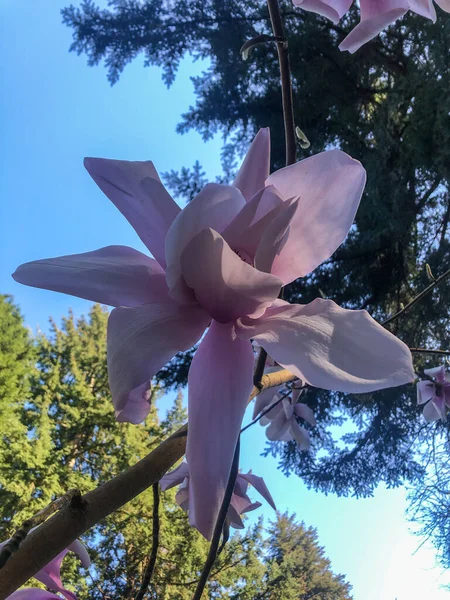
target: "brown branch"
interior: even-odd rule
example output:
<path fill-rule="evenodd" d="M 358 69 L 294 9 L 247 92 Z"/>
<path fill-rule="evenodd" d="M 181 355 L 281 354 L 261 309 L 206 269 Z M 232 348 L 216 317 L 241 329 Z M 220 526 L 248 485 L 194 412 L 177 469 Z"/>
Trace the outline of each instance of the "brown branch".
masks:
<path fill-rule="evenodd" d="M 154 483 L 152 487 L 153 491 L 153 515 L 152 522 L 153 520 L 152 537 L 152 545 L 151 554 L 145 572 L 141 586 L 136 596 L 136 600 L 143 600 L 144 597 L 147 591 L 152 578 L 156 562 L 159 544 L 159 532 L 160 528 L 159 515 L 159 505 L 160 501 L 159 488 L 159 483 Z"/>
<path fill-rule="evenodd" d="M 267 1 L 273 33 L 276 39 L 285 40 L 282 42 L 277 42 L 277 46 L 280 70 L 282 94 L 283 115 L 285 131 L 286 151 L 286 166 L 293 165 L 296 161 L 296 146 L 295 127 L 293 105 L 293 98 L 290 67 L 288 49 L 281 15 L 278 3 L 278 0 L 267 0 Z"/>
<path fill-rule="evenodd" d="M 425 353 L 443 355 L 450 355 L 450 351 L 444 350 L 429 349 L 423 348 L 409 348 L 412 353 Z"/>
<path fill-rule="evenodd" d="M 402 309 L 381 323 L 384 326 L 396 320 L 409 310 L 419 301 L 426 295 L 433 290 L 436 286 L 447 278 L 450 274 L 450 269 L 449 269 L 426 288 L 421 292 Z"/>
<path fill-rule="evenodd" d="M 0 571 L 0 600 L 3 600 L 22 585 L 76 539 L 90 528 L 137 496 L 150 486 L 158 482 L 161 478 L 185 453 L 187 434 L 187 425 L 184 425 L 149 454 L 135 465 L 80 498 L 76 498 L 68 505 L 30 534 L 19 549 Z M 264 375 L 261 381 L 264 390 L 293 380 L 297 378 L 286 370 Z M 259 394 L 260 390 L 254 386 L 249 402 Z"/>

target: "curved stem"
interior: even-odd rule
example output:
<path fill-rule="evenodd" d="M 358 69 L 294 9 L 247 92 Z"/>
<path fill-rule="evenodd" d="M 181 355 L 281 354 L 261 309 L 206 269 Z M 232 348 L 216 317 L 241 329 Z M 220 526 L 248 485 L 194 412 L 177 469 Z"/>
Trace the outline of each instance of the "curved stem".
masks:
<path fill-rule="evenodd" d="M 235 451 L 229 478 L 222 503 L 216 523 L 207 558 L 202 571 L 200 579 L 194 594 L 191 600 L 201 600 L 202 595 L 217 555 L 220 539 L 228 511 L 236 481 L 238 473 L 240 446 L 240 438 L 238 438 Z"/>
<path fill-rule="evenodd" d="M 144 596 L 147 591 L 153 575 L 156 562 L 159 544 L 159 532 L 160 528 L 159 515 L 159 505 L 160 501 L 159 488 L 159 482 L 152 485 L 153 495 L 153 516 L 152 520 L 153 524 L 152 535 L 152 545 L 151 554 L 147 565 L 142 583 L 135 600 L 143 600 Z"/>
<path fill-rule="evenodd" d="M 277 43 L 278 57 L 279 61 L 281 82 L 283 114 L 285 131 L 286 153 L 286 166 L 296 163 L 296 143 L 292 88 L 290 67 L 288 49 L 282 20 L 279 7 L 278 0 L 267 0 L 270 17 L 273 33 L 276 39 L 285 40 Z"/>

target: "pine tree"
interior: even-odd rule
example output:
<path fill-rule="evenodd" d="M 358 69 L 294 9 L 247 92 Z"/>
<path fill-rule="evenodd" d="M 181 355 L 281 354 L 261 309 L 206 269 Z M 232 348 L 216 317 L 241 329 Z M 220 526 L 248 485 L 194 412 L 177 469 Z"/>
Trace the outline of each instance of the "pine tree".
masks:
<path fill-rule="evenodd" d="M 285 514 L 279 516 L 269 527 L 267 545 L 267 572 L 264 579 L 264 591 L 255 597 L 261 600 L 308 600 L 312 598 L 319 598 L 323 600 L 351 600 L 351 587 L 342 575 L 335 575 L 331 570 L 330 561 L 325 557 L 323 548 L 319 547 L 317 531 L 313 528 L 306 528 L 303 523 L 296 522 L 295 515 Z"/>

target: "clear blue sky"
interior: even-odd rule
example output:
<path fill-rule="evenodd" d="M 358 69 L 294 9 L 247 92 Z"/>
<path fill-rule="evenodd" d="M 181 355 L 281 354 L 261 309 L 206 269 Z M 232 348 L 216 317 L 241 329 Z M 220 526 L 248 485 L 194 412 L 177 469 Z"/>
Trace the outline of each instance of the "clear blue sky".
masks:
<path fill-rule="evenodd" d="M 60 22 L 59 10 L 69 1 L 0 0 L 0 78 L 3 92 L 0 98 L 2 199 L 0 205 L 0 291 L 14 295 L 30 328 L 46 328 L 49 315 L 59 320 L 71 306 L 78 315 L 88 310 L 89 304 L 81 300 L 16 284 L 10 276 L 18 264 L 28 260 L 89 250 L 110 244 L 126 244 L 143 250 L 133 230 L 96 187 L 82 167 L 82 158 L 87 155 L 126 159 L 153 160 L 160 171 L 189 166 L 198 158 L 211 178 L 220 172 L 220 138 L 205 145 L 197 133 L 179 136 L 174 131 L 181 114 L 195 101 L 189 76 L 199 72 L 201 65 L 185 60 L 175 85 L 168 91 L 161 82 L 158 69 L 144 69 L 139 59 L 129 66 L 115 87 L 110 88 L 103 68 L 87 68 L 85 58 L 68 53 L 71 34 Z M 258 424 L 243 435 L 242 468 L 264 476 L 280 510 L 295 511 L 300 519 L 318 528 L 320 540 L 336 571 L 345 573 L 354 587 L 354 600 L 447 600 L 448 593 L 438 587 L 450 579 L 436 566 L 433 551 L 426 547 L 413 554 L 420 540 L 409 533 L 404 514 L 406 503 L 404 490 L 378 490 L 374 498 L 363 500 L 329 497 L 307 491 L 301 481 L 281 474 L 274 459 L 258 456 L 264 447 L 264 431 Z M 264 507 L 263 514 L 270 519 L 271 509 Z"/>

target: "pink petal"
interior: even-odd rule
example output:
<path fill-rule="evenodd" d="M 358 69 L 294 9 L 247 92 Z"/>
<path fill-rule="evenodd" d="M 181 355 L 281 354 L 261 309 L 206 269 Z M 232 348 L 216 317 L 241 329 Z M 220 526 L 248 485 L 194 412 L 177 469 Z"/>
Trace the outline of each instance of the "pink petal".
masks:
<path fill-rule="evenodd" d="M 417 404 L 419 405 L 423 404 L 427 402 L 433 398 L 435 394 L 435 383 L 428 381 L 419 381 L 417 384 Z"/>
<path fill-rule="evenodd" d="M 263 479 L 263 478 L 257 476 L 251 473 L 245 474 L 241 473 L 240 477 L 244 479 L 254 487 L 260 494 L 270 505 L 276 511 L 276 507 L 273 499 Z"/>
<path fill-rule="evenodd" d="M 264 426 L 268 425 L 277 418 L 280 412 L 284 414 L 284 411 L 281 402 L 278 402 L 273 408 L 262 416 L 259 420 L 260 425 Z M 278 392 L 273 399 L 272 404 L 280 400 L 280 395 Z M 285 415 L 283 418 L 285 419 Z"/>
<path fill-rule="evenodd" d="M 60 574 L 61 564 L 63 559 L 69 550 L 66 549 L 59 554 L 42 569 L 34 575 L 35 578 L 49 588 L 62 594 L 68 600 L 77 600 L 76 595 L 63 587 Z"/>
<path fill-rule="evenodd" d="M 434 5 L 432 0 L 409 0 L 409 9 L 414 12 L 424 17 L 436 22 L 436 13 Z M 448 0 L 443 0 L 446 1 L 448 2 Z"/>
<path fill-rule="evenodd" d="M 8 596 L 6 600 L 61 600 L 61 597 L 54 594 L 45 590 L 40 589 L 36 588 L 24 588 L 14 592 L 14 593 Z"/>
<path fill-rule="evenodd" d="M 188 385 L 189 397 L 189 424 L 186 456 L 190 472 L 190 490 L 191 494 L 190 521 L 207 539 L 211 537 L 227 484 L 242 420 L 252 387 L 254 358 L 250 342 L 241 340 L 233 335 L 233 325 L 222 325 L 213 321 L 206 335 L 194 356 L 189 373 Z"/>
<path fill-rule="evenodd" d="M 228 226 L 227 226 L 221 235 L 235 252 L 243 251 L 249 258 L 252 265 L 257 250 L 264 232 L 273 220 L 284 208 L 284 203 L 272 185 L 259 191 L 244 207 Z"/>
<path fill-rule="evenodd" d="M 316 426 L 316 420 L 313 412 L 310 407 L 303 403 L 299 403 L 294 405 L 294 411 L 297 416 L 303 419 L 312 426 Z"/>
<path fill-rule="evenodd" d="M 247 202 L 262 188 L 264 188 L 265 181 L 269 175 L 270 169 L 270 132 L 269 128 L 264 128 L 259 130 L 252 143 L 240 168 L 233 185 L 239 189 Z"/>
<path fill-rule="evenodd" d="M 163 476 L 160 480 L 160 488 L 164 491 L 182 483 L 186 477 L 189 477 L 189 471 L 187 463 L 182 462 L 178 467 Z"/>
<path fill-rule="evenodd" d="M 423 416 L 427 422 L 432 422 L 436 421 L 440 419 L 445 419 L 445 410 L 443 402 L 438 398 L 434 398 L 436 399 L 429 402 L 424 406 L 423 411 Z"/>
<path fill-rule="evenodd" d="M 292 438 L 296 441 L 297 445 L 301 451 L 308 451 L 310 448 L 310 435 L 308 431 L 292 419 L 290 426 L 290 431 Z"/>
<path fill-rule="evenodd" d="M 227 515 L 228 521 L 229 519 L 230 526 L 236 529 L 244 529 L 244 524 L 240 516 L 240 515 L 233 505 L 230 502 L 230 504 Z"/>
<path fill-rule="evenodd" d="M 444 366 L 441 366 L 437 367 L 428 369 L 424 369 L 424 373 L 430 377 L 435 378 L 438 382 L 443 383 L 447 382 L 446 381 L 446 375 L 445 368 Z"/>
<path fill-rule="evenodd" d="M 271 441 L 288 441 L 292 439 L 289 428 L 290 426 L 290 420 L 286 418 L 284 410 L 279 410 L 276 415 L 276 417 L 272 419 L 269 425 L 266 430 L 266 437 Z"/>
<path fill-rule="evenodd" d="M 184 251 L 181 258 L 182 273 L 187 286 L 194 291 L 196 299 L 213 318 L 222 323 L 230 322 L 241 316 L 252 314 L 262 314 L 266 308 L 272 304 L 277 297 L 281 288 L 281 281 L 272 275 L 261 272 L 241 260 L 231 249 L 219 233 L 211 229 L 204 229 L 192 239 Z"/>
<path fill-rule="evenodd" d="M 85 546 L 81 541 L 77 539 L 73 542 L 67 547 L 68 550 L 74 552 L 79 558 L 84 568 L 88 568 L 90 566 L 91 562 L 89 555 Z"/>
<path fill-rule="evenodd" d="M 450 0 L 435 0 L 436 2 L 440 7 L 443 10 L 450 13 Z"/>
<path fill-rule="evenodd" d="M 110 246 L 91 252 L 34 261 L 19 266 L 13 276 L 16 281 L 23 284 L 64 293 L 96 302 L 113 306 L 135 306 L 157 300 L 163 300 L 169 296 L 163 270 L 156 261 L 133 249 L 125 246 Z"/>
<path fill-rule="evenodd" d="M 177 492 L 175 498 L 176 503 L 180 506 L 180 508 L 186 512 L 190 511 L 189 510 L 189 489 L 188 485 L 184 486 L 181 486 L 179 490 Z"/>
<path fill-rule="evenodd" d="M 353 0 L 293 0 L 294 5 L 298 6 L 303 9 L 309 11 L 319 14 L 331 20 L 336 24 L 349 9 Z"/>
<path fill-rule="evenodd" d="M 393 8 L 384 12 L 376 12 L 367 10 L 367 16 L 364 15 L 364 8 L 380 4 L 372 2 L 374 0 L 361 0 L 361 22 L 350 32 L 339 46 L 340 51 L 348 51 L 352 53 L 356 52 L 360 47 L 372 39 L 388 26 L 406 13 L 409 7 L 409 0 L 390 1 L 386 2 L 387 6 L 392 4 Z"/>
<path fill-rule="evenodd" d="M 152 378 L 177 352 L 187 350 L 198 341 L 210 321 L 210 317 L 198 306 L 180 307 L 168 297 L 166 303 L 153 303 L 131 308 L 115 308 L 109 316 L 107 341 L 109 381 L 114 405 L 118 420 L 126 420 L 132 423 L 140 423 L 149 412 L 150 384 Z"/>
<path fill-rule="evenodd" d="M 268 178 L 267 183 L 275 186 L 284 199 L 299 198 L 299 206 L 290 224 L 289 236 L 279 255 L 275 258 L 271 272 L 279 277 L 284 283 L 288 283 L 313 271 L 317 266 L 330 257 L 345 238 L 353 222 L 365 184 L 366 176 L 365 170 L 359 162 L 339 150 L 330 150 L 308 158 L 298 163 L 275 172 Z"/>
<path fill-rule="evenodd" d="M 261 271 L 274 273 L 277 269 L 276 265 L 284 252 L 284 249 L 292 234 L 290 226 L 298 210 L 299 204 L 298 200 L 291 203 L 285 202 L 284 210 L 279 213 L 265 230 L 255 255 L 255 267 Z M 284 274 L 281 270 L 280 275 Z"/>
<path fill-rule="evenodd" d="M 107 196 L 130 223 L 140 238 L 161 266 L 165 269 L 165 238 L 170 226 L 179 212 L 180 209 L 161 183 L 152 162 L 125 161 L 95 158 L 86 158 L 84 162 L 86 168 L 91 176 L 103 192 Z"/>
<path fill-rule="evenodd" d="M 189 243 L 198 233 L 207 228 L 211 228 L 221 233 L 245 205 L 245 201 L 240 191 L 236 187 L 216 184 L 208 184 L 183 210 L 174 221 L 167 234 L 166 243 L 166 258 L 167 262 L 166 277 L 169 288 L 173 297 L 183 301 L 189 300 L 181 282 L 181 270 L 180 259 L 184 250 Z"/>
<path fill-rule="evenodd" d="M 236 329 L 237 335 L 245 339 L 254 338 L 280 364 L 305 382 L 320 388 L 346 392 L 365 392 L 397 386 L 412 382 L 415 378 L 410 351 L 406 345 L 376 322 L 363 310 L 345 310 L 330 300 L 317 299 L 306 305 L 291 305 L 284 303 L 278 307 L 268 309 L 260 319 L 245 318 L 240 321 Z"/>

